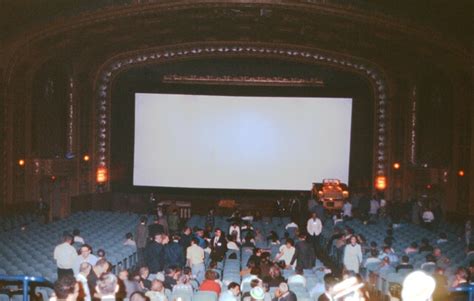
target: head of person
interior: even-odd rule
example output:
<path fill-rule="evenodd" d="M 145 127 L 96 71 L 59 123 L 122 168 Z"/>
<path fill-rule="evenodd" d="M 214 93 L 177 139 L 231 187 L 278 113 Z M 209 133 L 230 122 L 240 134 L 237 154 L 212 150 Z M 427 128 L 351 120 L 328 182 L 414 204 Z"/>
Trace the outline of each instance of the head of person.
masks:
<path fill-rule="evenodd" d="M 147 224 L 147 220 L 148 221 L 146 216 L 142 216 L 140 219 L 140 224 L 142 225 L 146 225 Z"/>
<path fill-rule="evenodd" d="M 329 273 L 324 276 L 324 283 L 326 292 L 329 293 L 333 290 L 332 289 L 337 282 L 335 276 L 331 273 Z"/>
<path fill-rule="evenodd" d="M 406 264 L 410 263 L 409 262 L 409 257 L 405 255 L 404 254 L 401 258 L 401 263 Z"/>
<path fill-rule="evenodd" d="M 375 258 L 379 257 L 377 256 L 379 255 L 377 250 L 375 249 L 371 249 L 370 252 L 370 257 Z"/>
<path fill-rule="evenodd" d="M 290 238 L 287 239 L 285 244 L 287 248 L 295 247 L 294 246 L 294 240 Z"/>
<path fill-rule="evenodd" d="M 152 282 L 151 286 L 151 290 L 156 292 L 160 292 L 164 291 L 164 287 L 163 282 L 157 279 L 154 279 Z"/>
<path fill-rule="evenodd" d="M 176 273 L 176 268 L 175 266 L 171 266 L 165 269 L 165 275 L 170 277 L 174 277 L 174 276 Z"/>
<path fill-rule="evenodd" d="M 430 263 L 435 263 L 436 261 L 436 259 L 433 254 L 430 254 L 426 255 L 426 262 L 428 263 L 432 262 Z"/>
<path fill-rule="evenodd" d="M 162 243 L 163 239 L 163 235 L 161 234 L 155 234 L 153 238 L 155 242 L 160 243 Z"/>
<path fill-rule="evenodd" d="M 177 282 L 180 284 L 188 285 L 187 284 L 189 283 L 190 279 L 188 275 L 184 274 L 185 275 L 182 275 L 179 277 Z"/>
<path fill-rule="evenodd" d="M 92 267 L 90 263 L 86 262 L 82 262 L 79 267 L 79 272 L 84 275 L 87 276 L 91 271 Z"/>
<path fill-rule="evenodd" d="M 147 279 L 149 275 L 149 268 L 145 266 L 139 269 L 139 272 L 140 278 L 145 279 Z"/>
<path fill-rule="evenodd" d="M 214 281 L 216 278 L 216 272 L 212 270 L 207 270 L 205 273 L 205 278 L 206 280 L 210 280 Z"/>
<path fill-rule="evenodd" d="M 412 242 L 410 245 L 411 248 L 413 249 L 417 249 L 418 247 L 418 246 L 417 242 Z"/>
<path fill-rule="evenodd" d="M 132 293 L 129 300 L 132 301 L 150 301 L 150 299 L 142 292 L 137 291 L 133 293 Z"/>
<path fill-rule="evenodd" d="M 269 270 L 269 274 L 271 278 L 277 278 L 281 277 L 281 272 L 280 268 L 276 265 L 272 265 Z"/>
<path fill-rule="evenodd" d="M 261 282 L 260 279 L 256 278 L 254 280 L 253 278 L 250 282 L 250 287 L 253 288 L 259 286 L 260 286 Z"/>
<path fill-rule="evenodd" d="M 306 240 L 306 233 L 301 232 L 298 236 L 299 240 L 303 241 Z"/>
<path fill-rule="evenodd" d="M 98 249 L 97 252 L 97 256 L 101 258 L 105 258 L 106 254 L 105 250 L 101 249 Z"/>
<path fill-rule="evenodd" d="M 79 285 L 78 285 L 76 280 L 73 276 L 69 275 L 68 275 L 60 277 L 55 283 L 54 286 L 54 290 L 57 300 L 64 300 L 71 301 L 76 300 L 79 294 Z"/>
<path fill-rule="evenodd" d="M 197 238 L 192 238 L 191 241 L 191 245 L 198 245 L 198 241 Z"/>
<path fill-rule="evenodd" d="M 316 219 L 318 217 L 316 212 L 312 212 L 311 214 L 311 218 L 313 219 Z"/>
<path fill-rule="evenodd" d="M 251 276 L 252 275 L 259 276 L 261 274 L 261 270 L 260 267 L 256 266 L 257 267 L 253 267 L 250 271 Z"/>
<path fill-rule="evenodd" d="M 97 292 L 99 292 L 102 297 L 107 296 L 112 296 L 119 291 L 119 287 L 117 278 L 114 274 L 110 273 L 104 273 L 98 279 L 96 288 Z"/>
<path fill-rule="evenodd" d="M 357 242 L 357 237 L 354 235 L 353 234 L 350 238 L 350 241 L 351 245 L 355 246 L 356 245 L 358 241 Z"/>
<path fill-rule="evenodd" d="M 133 238 L 133 234 L 131 232 L 127 232 L 129 233 L 126 233 L 125 238 L 129 240 L 132 240 Z"/>
<path fill-rule="evenodd" d="M 442 254 L 441 249 L 437 247 L 433 249 L 433 256 L 438 257 L 440 257 Z"/>
<path fill-rule="evenodd" d="M 236 297 L 239 296 L 240 292 L 240 286 L 239 284 L 235 282 L 230 282 L 227 287 L 228 289 L 232 294 L 232 295 Z"/>
<path fill-rule="evenodd" d="M 118 277 L 120 280 L 125 281 L 129 279 L 129 274 L 128 270 L 124 269 L 119 272 Z"/>
<path fill-rule="evenodd" d="M 222 230 L 220 228 L 216 228 L 214 232 L 216 237 L 221 237 L 222 233 Z"/>
<path fill-rule="evenodd" d="M 164 234 L 160 237 L 162 237 L 161 242 L 163 244 L 168 244 L 169 242 L 169 237 L 168 235 L 164 235 Z"/>
<path fill-rule="evenodd" d="M 79 236 L 80 234 L 80 230 L 76 228 L 76 229 L 73 230 L 72 233 L 73 236 Z"/>
<path fill-rule="evenodd" d="M 466 269 L 462 267 L 459 267 L 456 271 L 455 276 L 456 280 L 461 281 L 466 281 L 468 277 L 468 274 Z"/>
<path fill-rule="evenodd" d="M 257 287 L 252 288 L 250 291 L 250 300 L 253 301 L 257 301 L 264 300 L 265 297 L 265 293 L 262 287 L 257 286 Z"/>
<path fill-rule="evenodd" d="M 192 233 L 192 229 L 190 227 L 186 227 L 183 229 L 183 233 L 186 235 L 190 235 Z"/>
<path fill-rule="evenodd" d="M 253 254 L 257 256 L 261 256 L 262 254 L 262 249 L 258 248 L 256 248 L 253 250 Z"/>
<path fill-rule="evenodd" d="M 73 237 L 72 235 L 68 233 L 64 233 L 63 236 L 63 242 L 71 244 L 73 243 Z"/>
<path fill-rule="evenodd" d="M 83 258 L 87 258 L 92 252 L 92 248 L 91 246 L 87 244 L 83 244 L 80 249 L 80 254 Z"/>
<path fill-rule="evenodd" d="M 386 266 L 390 265 L 390 260 L 388 256 L 385 256 L 382 261 L 382 263 L 385 267 Z"/>
<path fill-rule="evenodd" d="M 445 232 L 441 232 L 439 235 L 439 238 L 442 239 L 447 239 L 447 234 Z"/>
<path fill-rule="evenodd" d="M 99 259 L 96 263 L 94 267 L 94 271 L 95 270 L 97 275 L 102 275 L 100 274 L 106 273 L 110 270 L 111 266 L 109 262 L 107 260 L 103 259 Z"/>

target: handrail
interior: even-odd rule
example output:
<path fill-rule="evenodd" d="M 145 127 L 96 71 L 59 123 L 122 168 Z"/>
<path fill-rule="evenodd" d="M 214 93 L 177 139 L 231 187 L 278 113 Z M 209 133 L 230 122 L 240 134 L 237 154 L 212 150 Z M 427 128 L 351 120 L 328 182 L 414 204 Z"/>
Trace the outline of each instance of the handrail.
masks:
<path fill-rule="evenodd" d="M 0 274 L 0 281 L 11 282 L 22 282 L 23 292 L 23 301 L 28 301 L 28 297 L 29 287 L 30 283 L 44 283 L 46 287 L 52 287 L 52 283 L 43 277 L 32 276 L 20 275 L 8 275 Z"/>
<path fill-rule="evenodd" d="M 468 294 L 468 299 L 466 299 L 470 301 L 474 300 L 474 283 L 472 283 L 468 286 L 466 286 L 451 288 L 448 290 L 451 292 L 467 292 Z"/>

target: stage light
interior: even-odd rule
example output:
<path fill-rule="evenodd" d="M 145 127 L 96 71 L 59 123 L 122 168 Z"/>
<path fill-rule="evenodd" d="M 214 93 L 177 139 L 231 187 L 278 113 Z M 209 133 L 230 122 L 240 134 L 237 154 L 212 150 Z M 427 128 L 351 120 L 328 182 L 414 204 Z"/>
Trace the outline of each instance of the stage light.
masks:
<path fill-rule="evenodd" d="M 432 185 L 431 184 L 427 184 L 426 187 L 427 189 L 431 189 L 432 187 Z"/>
<path fill-rule="evenodd" d="M 52 175 L 51 177 L 51 181 L 54 182 L 56 180 L 56 176 Z"/>
<path fill-rule="evenodd" d="M 386 181 L 386 177 L 384 176 L 378 176 L 375 181 L 375 188 L 378 190 L 385 190 L 385 189 L 387 185 Z"/>
<path fill-rule="evenodd" d="M 104 167 L 99 167 L 97 170 L 96 176 L 96 180 L 98 184 L 102 184 L 106 182 L 107 180 L 107 169 Z"/>
<path fill-rule="evenodd" d="M 25 164 L 25 160 L 24 159 L 20 159 L 18 162 L 19 166 L 24 166 Z"/>
<path fill-rule="evenodd" d="M 393 168 L 396 170 L 400 169 L 400 163 L 396 162 L 393 164 Z"/>
<path fill-rule="evenodd" d="M 464 170 L 459 170 L 458 172 L 458 176 L 463 177 L 465 174 Z"/>
<path fill-rule="evenodd" d="M 88 156 L 87 154 L 83 156 L 83 161 L 88 162 L 90 159 L 89 154 Z"/>

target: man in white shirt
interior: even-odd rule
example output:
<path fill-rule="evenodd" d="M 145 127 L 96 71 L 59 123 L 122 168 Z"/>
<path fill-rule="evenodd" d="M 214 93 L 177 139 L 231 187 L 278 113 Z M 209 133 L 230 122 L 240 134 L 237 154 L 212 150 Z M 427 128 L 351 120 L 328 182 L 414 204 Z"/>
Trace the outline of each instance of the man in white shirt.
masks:
<path fill-rule="evenodd" d="M 432 229 L 431 225 L 434 220 L 434 215 L 430 208 L 426 208 L 423 213 L 422 216 L 423 221 L 426 228 L 430 230 Z"/>
<path fill-rule="evenodd" d="M 75 276 L 79 273 L 80 265 L 84 262 L 86 262 L 93 266 L 97 263 L 98 259 L 95 255 L 92 254 L 92 249 L 90 245 L 86 244 L 85 244 L 81 246 L 80 251 L 80 255 L 77 256 L 73 268 Z"/>
<path fill-rule="evenodd" d="M 205 268 L 204 263 L 204 250 L 198 245 L 198 241 L 195 237 L 191 241 L 191 246 L 188 247 L 186 251 L 187 265 L 192 268 L 192 273 L 195 277 L 200 284 L 204 279 Z"/>
<path fill-rule="evenodd" d="M 63 242 L 55 247 L 54 252 L 54 258 L 56 261 L 57 266 L 58 280 L 63 276 L 68 275 L 74 276 L 74 272 L 73 269 L 75 261 L 77 257 L 77 253 L 75 249 L 72 245 L 73 239 L 72 235 L 66 233 L 63 238 Z"/>
<path fill-rule="evenodd" d="M 307 225 L 307 231 L 310 238 L 310 241 L 315 251 L 316 251 L 317 248 L 319 244 L 319 237 L 322 231 L 322 223 L 320 219 L 318 218 L 317 213 L 313 212 L 310 219 L 308 220 Z"/>
<path fill-rule="evenodd" d="M 87 276 L 90 274 L 92 267 L 88 262 L 85 262 L 81 263 L 79 268 L 79 272 L 76 276 L 76 280 L 82 285 L 82 289 L 84 293 L 84 301 L 91 301 L 91 297 L 89 288 L 87 280 Z"/>

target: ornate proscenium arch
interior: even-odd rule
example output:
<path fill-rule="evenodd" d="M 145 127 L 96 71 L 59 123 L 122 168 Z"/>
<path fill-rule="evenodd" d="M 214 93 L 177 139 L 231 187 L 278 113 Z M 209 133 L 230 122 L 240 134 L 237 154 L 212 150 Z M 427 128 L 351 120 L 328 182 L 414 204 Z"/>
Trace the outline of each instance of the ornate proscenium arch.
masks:
<path fill-rule="evenodd" d="M 96 113 L 95 123 L 94 158 L 95 169 L 104 168 L 108 170 L 110 165 L 111 91 L 112 82 L 117 75 L 125 70 L 142 65 L 158 64 L 174 60 L 202 58 L 212 56 L 229 57 L 233 56 L 246 57 L 264 57 L 304 62 L 310 64 L 322 64 L 349 71 L 360 75 L 366 78 L 372 86 L 375 99 L 375 114 L 374 162 L 373 167 L 375 176 L 383 176 L 387 174 L 387 164 L 388 132 L 387 128 L 388 110 L 388 98 L 387 87 L 383 72 L 378 66 L 358 58 L 347 57 L 319 50 L 287 46 L 269 46 L 260 44 L 218 43 L 209 43 L 205 45 L 187 44 L 146 50 L 139 52 L 120 54 L 106 61 L 97 72 L 94 84 L 96 103 L 95 107 Z M 109 189 L 108 179 L 102 188 Z"/>

